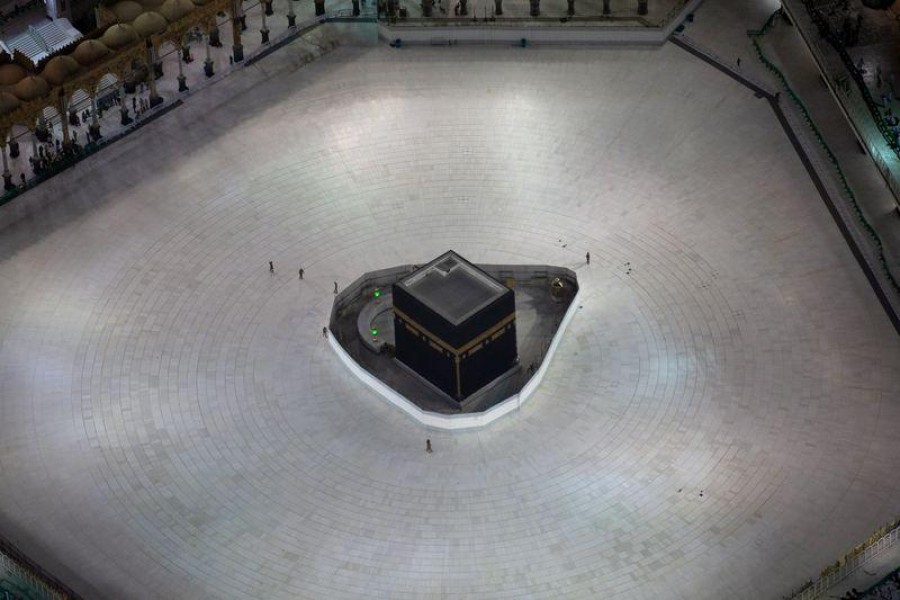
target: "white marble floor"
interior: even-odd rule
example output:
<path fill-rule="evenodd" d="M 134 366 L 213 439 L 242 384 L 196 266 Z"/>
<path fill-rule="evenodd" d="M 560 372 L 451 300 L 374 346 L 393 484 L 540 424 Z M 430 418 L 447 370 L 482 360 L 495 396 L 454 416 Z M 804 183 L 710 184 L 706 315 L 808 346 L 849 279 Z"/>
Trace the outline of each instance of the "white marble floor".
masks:
<path fill-rule="evenodd" d="M 32 556 L 89 598 L 485 598 L 778 598 L 899 511 L 900 342 L 765 102 L 682 50 L 669 45 L 659 49 L 343 48 L 299 70 L 289 47 L 189 99 L 184 106 L 0 209 L 0 515 L 0 528 Z M 476 262 L 544 262 L 578 267 L 585 298 L 541 390 L 523 410 L 482 431 L 457 434 L 424 430 L 348 375 L 321 339 L 335 280 L 344 284 L 363 271 L 428 259 L 450 247 Z"/>

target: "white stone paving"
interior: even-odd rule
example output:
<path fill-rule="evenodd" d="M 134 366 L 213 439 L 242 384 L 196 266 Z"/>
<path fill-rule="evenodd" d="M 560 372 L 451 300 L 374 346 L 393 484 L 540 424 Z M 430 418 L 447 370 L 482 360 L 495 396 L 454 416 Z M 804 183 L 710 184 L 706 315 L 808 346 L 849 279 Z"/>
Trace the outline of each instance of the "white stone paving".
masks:
<path fill-rule="evenodd" d="M 0 527 L 28 553 L 89 598 L 778 598 L 898 513 L 900 451 L 900 342 L 765 101 L 671 44 L 659 49 L 343 48 L 300 70 L 289 47 L 189 99 L 184 106 L 0 209 L 0 456 Z M 481 432 L 427 432 L 349 375 L 321 339 L 335 280 L 345 284 L 364 271 L 431 258 L 451 247 L 475 262 L 533 262 L 575 266 L 585 297 L 541 389 L 523 409 Z"/>

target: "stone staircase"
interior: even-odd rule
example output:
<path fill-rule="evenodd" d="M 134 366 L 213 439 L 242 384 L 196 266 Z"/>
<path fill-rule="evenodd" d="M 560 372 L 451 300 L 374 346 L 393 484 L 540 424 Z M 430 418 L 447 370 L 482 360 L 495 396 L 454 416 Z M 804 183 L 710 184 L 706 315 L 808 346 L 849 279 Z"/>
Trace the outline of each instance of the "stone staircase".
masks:
<path fill-rule="evenodd" d="M 11 53 L 17 50 L 23 54 L 36 64 L 45 59 L 60 49 L 70 45 L 83 37 L 81 33 L 64 17 L 35 26 L 28 26 L 27 30 L 2 43 Z"/>

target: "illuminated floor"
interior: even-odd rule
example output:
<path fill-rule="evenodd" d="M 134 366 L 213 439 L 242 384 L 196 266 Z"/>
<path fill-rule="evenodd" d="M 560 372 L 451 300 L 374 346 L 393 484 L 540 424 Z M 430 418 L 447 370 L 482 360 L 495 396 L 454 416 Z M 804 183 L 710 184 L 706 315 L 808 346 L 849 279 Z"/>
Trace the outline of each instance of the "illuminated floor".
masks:
<path fill-rule="evenodd" d="M 900 460 L 900 343 L 767 105 L 720 73 L 671 45 L 655 50 L 441 49 L 341 49 L 310 67 L 273 74 L 290 63 L 290 48 L 202 93 L 168 116 L 0 210 L 0 221 L 33 212 L 0 232 L 0 528 L 35 558 L 89 598 L 746 598 L 778 598 L 897 513 Z M 477 433 L 426 432 L 347 374 L 321 339 L 335 280 L 344 284 L 365 271 L 431 258 L 452 247 L 474 262 L 563 264 L 577 267 L 585 298 L 541 390 L 523 410 Z"/>

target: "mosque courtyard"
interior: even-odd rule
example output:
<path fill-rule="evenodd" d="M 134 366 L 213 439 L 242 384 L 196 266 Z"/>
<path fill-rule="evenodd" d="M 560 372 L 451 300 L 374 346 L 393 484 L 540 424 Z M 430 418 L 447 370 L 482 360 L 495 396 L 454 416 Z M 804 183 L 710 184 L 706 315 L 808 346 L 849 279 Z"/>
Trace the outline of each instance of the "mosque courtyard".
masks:
<path fill-rule="evenodd" d="M 31 557 L 87 598 L 293 599 L 390 598 L 776 599 L 786 594 L 895 515 L 900 484 L 900 341 L 766 101 L 687 52 L 669 43 L 657 49 L 343 47 L 300 69 L 289 46 L 191 97 L 184 105 L 5 206 L 0 216 L 0 526 Z M 342 286 L 367 271 L 429 260 L 450 248 L 476 263 L 553 264 L 577 270 L 582 300 L 539 390 L 524 407 L 484 429 L 460 432 L 427 430 L 352 377 L 323 338 L 336 282 Z"/>

